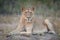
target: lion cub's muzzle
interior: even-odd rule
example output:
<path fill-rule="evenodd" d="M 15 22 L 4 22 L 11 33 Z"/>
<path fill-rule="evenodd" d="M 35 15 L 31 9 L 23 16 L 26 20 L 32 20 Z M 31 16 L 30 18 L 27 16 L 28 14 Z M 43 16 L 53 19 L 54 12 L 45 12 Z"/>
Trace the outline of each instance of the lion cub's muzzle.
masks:
<path fill-rule="evenodd" d="M 31 22 L 32 20 L 32 18 L 31 17 L 27 17 L 27 22 Z"/>

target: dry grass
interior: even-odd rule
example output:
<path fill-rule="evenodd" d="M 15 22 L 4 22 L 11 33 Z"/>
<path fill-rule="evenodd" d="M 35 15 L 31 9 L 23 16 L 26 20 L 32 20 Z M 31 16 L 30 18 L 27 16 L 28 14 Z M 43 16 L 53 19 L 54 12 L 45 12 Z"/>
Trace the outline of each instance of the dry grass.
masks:
<path fill-rule="evenodd" d="M 16 28 L 19 21 L 19 19 L 20 17 L 16 15 L 12 16 L 14 15 L 8 16 L 2 16 L 1 14 L 0 19 L 0 30 L 4 32 L 2 33 L 6 33 L 4 34 L 8 33 Z M 60 36 L 60 19 L 59 18 L 55 19 L 48 17 L 51 21 L 52 20 L 55 25 L 54 26 L 56 33 L 58 33 Z M 39 18 L 43 18 L 46 19 L 44 17 L 39 17 Z M 38 18 L 38 16 L 36 17 Z"/>

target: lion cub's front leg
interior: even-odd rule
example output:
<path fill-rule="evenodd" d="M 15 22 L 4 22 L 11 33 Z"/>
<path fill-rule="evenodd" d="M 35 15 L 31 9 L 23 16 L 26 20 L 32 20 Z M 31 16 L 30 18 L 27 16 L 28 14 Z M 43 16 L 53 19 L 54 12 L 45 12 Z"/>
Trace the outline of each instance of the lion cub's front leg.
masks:
<path fill-rule="evenodd" d="M 19 32 L 22 34 L 27 35 L 31 35 L 32 34 L 32 30 L 33 26 L 31 25 L 26 25 L 25 28 L 26 28 L 26 32 Z"/>
<path fill-rule="evenodd" d="M 46 18 L 45 22 L 48 26 L 49 30 L 49 34 L 50 33 L 56 34 L 54 30 L 53 26 L 49 20 L 47 19 Z"/>
<path fill-rule="evenodd" d="M 28 35 L 32 34 L 32 30 L 33 26 L 31 25 L 30 24 L 27 28 L 26 26 L 27 34 Z"/>

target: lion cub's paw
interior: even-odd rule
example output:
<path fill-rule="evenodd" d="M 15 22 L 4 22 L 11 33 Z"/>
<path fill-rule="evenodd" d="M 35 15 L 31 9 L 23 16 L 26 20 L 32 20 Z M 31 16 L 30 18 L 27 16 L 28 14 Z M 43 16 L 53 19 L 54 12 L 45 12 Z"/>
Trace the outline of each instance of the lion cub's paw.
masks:
<path fill-rule="evenodd" d="M 20 36 L 25 36 L 30 37 L 31 33 L 23 32 L 19 33 L 22 35 Z"/>

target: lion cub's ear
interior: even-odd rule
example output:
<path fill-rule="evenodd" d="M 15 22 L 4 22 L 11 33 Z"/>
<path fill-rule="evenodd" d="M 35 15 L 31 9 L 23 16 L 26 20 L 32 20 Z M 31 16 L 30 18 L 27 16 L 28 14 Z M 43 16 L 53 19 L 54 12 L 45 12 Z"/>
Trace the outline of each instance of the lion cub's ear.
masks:
<path fill-rule="evenodd" d="M 33 12 L 34 11 L 34 7 L 32 7 Z"/>
<path fill-rule="evenodd" d="M 21 10 L 22 11 L 26 10 L 25 9 L 24 6 Z"/>

